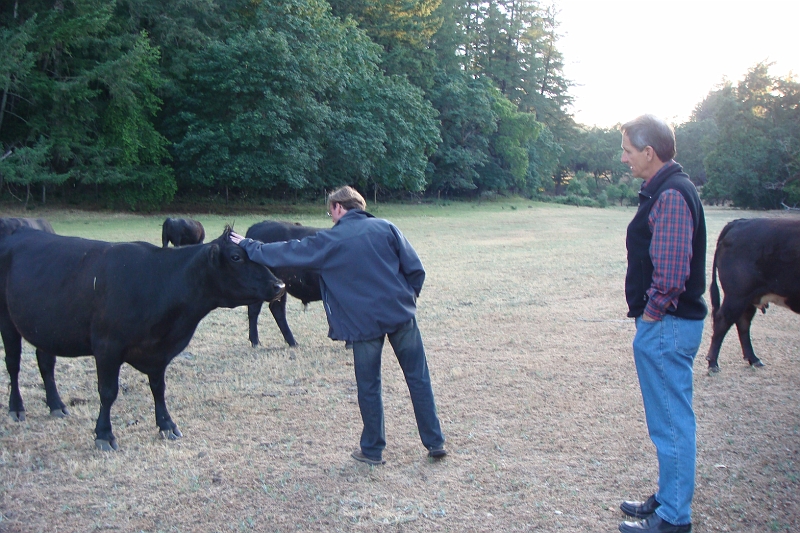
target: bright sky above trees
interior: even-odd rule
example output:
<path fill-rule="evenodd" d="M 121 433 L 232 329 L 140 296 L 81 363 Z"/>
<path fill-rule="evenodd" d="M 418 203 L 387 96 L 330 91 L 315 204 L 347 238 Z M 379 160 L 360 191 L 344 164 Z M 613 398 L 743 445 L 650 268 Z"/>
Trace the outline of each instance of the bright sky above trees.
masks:
<path fill-rule="evenodd" d="M 675 0 L 668 2 L 649 0 L 553 0 L 561 12 L 557 18 L 561 23 L 558 46 L 565 59 L 565 76 L 578 84 L 569 91 L 576 98 L 572 111 L 577 122 L 591 126 L 610 127 L 645 113 L 653 113 L 677 124 L 686 121 L 696 105 L 725 78 L 735 83 L 742 79 L 748 70 L 760 61 L 776 62 L 769 72 L 775 76 L 786 76 L 791 70 L 797 78 L 800 74 L 800 45 L 797 40 L 800 29 L 800 3 L 796 0 L 761 0 L 757 2 L 733 0 Z"/>

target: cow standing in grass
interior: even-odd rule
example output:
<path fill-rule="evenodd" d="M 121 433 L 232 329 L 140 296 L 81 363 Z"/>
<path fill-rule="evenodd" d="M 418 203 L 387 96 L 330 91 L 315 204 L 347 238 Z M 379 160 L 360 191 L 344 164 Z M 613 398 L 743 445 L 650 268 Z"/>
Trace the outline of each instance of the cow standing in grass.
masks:
<path fill-rule="evenodd" d="M 286 290 L 280 298 L 269 302 L 269 308 L 287 344 L 294 346 L 298 345 L 286 320 L 286 312 L 287 294 L 301 300 L 305 307 L 311 301 L 318 301 L 322 299 L 319 274 L 318 270 L 309 268 L 295 267 L 278 267 L 271 270 L 286 286 Z M 296 223 L 269 221 L 263 221 L 252 226 L 247 230 L 246 237 L 266 243 L 299 240 L 318 233 L 322 228 L 307 227 Z M 249 338 L 253 347 L 257 346 L 260 342 L 258 332 L 258 318 L 261 311 L 263 302 L 248 306 L 249 329 Z"/>
<path fill-rule="evenodd" d="M 170 242 L 176 247 L 181 246 L 197 244 L 202 244 L 205 238 L 205 233 L 204 228 L 200 222 L 192 219 L 183 219 L 167 218 L 162 225 L 162 247 L 167 247 Z"/>
<path fill-rule="evenodd" d="M 800 219 L 739 219 L 728 223 L 720 234 L 715 252 L 710 289 L 713 321 L 713 333 L 707 357 L 709 372 L 719 372 L 718 358 L 721 345 L 725 336 L 732 325 L 736 324 L 744 359 L 753 367 L 761 367 L 765 364 L 755 355 L 750 336 L 750 325 L 758 308 L 765 312 L 770 302 L 800 313 Z M 717 276 L 725 294 L 721 305 Z"/>
<path fill-rule="evenodd" d="M 9 413 L 14 420 L 24 420 L 24 407 L 18 381 L 23 338 L 36 347 L 37 359 L 45 387 L 47 405 L 56 416 L 64 416 L 67 412 L 57 390 L 54 376 L 55 356 L 73 357 L 93 355 L 96 361 L 100 409 L 95 431 L 97 448 L 114 451 L 119 448 L 112 432 L 110 409 L 118 395 L 120 367 L 126 362 L 148 376 L 154 400 L 156 423 L 162 435 L 173 440 L 182 435 L 168 413 L 165 401 L 165 374 L 168 363 L 187 346 L 200 320 L 217 307 L 237 307 L 280 297 L 285 287 L 267 268 L 251 261 L 241 248 L 229 241 L 230 228 L 210 244 L 179 248 L 160 248 L 147 243 L 113 243 L 54 235 L 24 228 L 0 240 L 0 326 L 10 380 Z"/>

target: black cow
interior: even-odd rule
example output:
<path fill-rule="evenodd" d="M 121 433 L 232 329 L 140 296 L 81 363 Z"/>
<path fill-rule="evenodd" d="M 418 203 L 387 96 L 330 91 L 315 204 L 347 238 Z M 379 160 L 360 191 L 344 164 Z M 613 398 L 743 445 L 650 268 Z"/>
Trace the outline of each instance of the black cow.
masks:
<path fill-rule="evenodd" d="M 162 247 L 167 247 L 170 242 L 176 247 L 181 246 L 197 244 L 202 244 L 205 238 L 205 233 L 204 228 L 200 222 L 192 219 L 183 219 L 167 218 L 164 222 L 162 228 Z"/>
<path fill-rule="evenodd" d="M 49 221 L 39 218 L 0 218 L 0 236 L 9 235 L 21 227 L 26 227 L 43 231 L 50 233 L 55 233 Z"/>
<path fill-rule="evenodd" d="M 739 219 L 728 223 L 719 235 L 712 268 L 712 280 L 710 288 L 712 306 L 713 332 L 707 358 L 710 372 L 719 372 L 718 357 L 723 339 L 732 325 L 736 324 L 744 358 L 751 366 L 760 367 L 765 365 L 754 353 L 750 337 L 750 324 L 758 308 L 764 313 L 770 302 L 789 308 L 796 313 L 800 313 L 800 220 L 780 219 Z M 724 300 L 720 307 L 720 293 L 717 284 L 717 272 L 724 294 Z"/>
<path fill-rule="evenodd" d="M 286 292 L 278 299 L 270 301 L 269 308 L 286 342 L 291 346 L 297 345 L 286 319 L 286 309 L 287 293 L 301 300 L 305 306 L 310 302 L 322 300 L 319 273 L 313 269 L 291 268 L 274 268 L 272 273 L 286 284 Z M 267 243 L 298 239 L 315 234 L 323 229 L 303 226 L 297 223 L 265 221 L 251 226 L 246 233 L 246 237 Z M 253 346 L 257 346 L 259 342 L 258 327 L 257 323 L 263 302 L 248 305 L 249 331 L 249 338 Z"/>
<path fill-rule="evenodd" d="M 54 376 L 55 356 L 73 357 L 93 355 L 96 362 L 100 408 L 95 431 L 97 447 L 103 450 L 119 449 L 111 428 L 110 409 L 118 394 L 120 365 L 127 363 L 148 376 L 155 404 L 155 417 L 162 436 L 172 439 L 182 436 L 167 410 L 164 397 L 166 368 L 170 361 L 187 346 L 200 320 L 217 307 L 231 308 L 277 298 L 285 287 L 267 268 L 251 261 L 240 247 L 228 240 L 231 229 L 227 227 L 221 237 L 205 245 L 164 249 L 143 242 L 113 243 L 61 236 L 25 229 L 0 239 L 0 326 L 10 380 L 9 413 L 14 420 L 24 420 L 24 407 L 18 384 L 22 337 L 34 346 L 45 387 L 47 404 L 56 417 L 68 414 L 56 388 Z"/>

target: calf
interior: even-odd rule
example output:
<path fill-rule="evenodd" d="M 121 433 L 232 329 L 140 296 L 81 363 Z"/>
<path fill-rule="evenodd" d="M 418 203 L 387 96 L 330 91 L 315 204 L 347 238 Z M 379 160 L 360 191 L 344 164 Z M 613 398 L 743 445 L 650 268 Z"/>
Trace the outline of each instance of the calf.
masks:
<path fill-rule="evenodd" d="M 286 342 L 291 346 L 297 345 L 286 319 L 286 309 L 287 293 L 301 300 L 305 306 L 310 302 L 322 300 L 319 273 L 310 269 L 284 267 L 273 269 L 273 273 L 286 284 L 286 292 L 278 299 L 270 301 L 269 308 Z M 324 229 L 303 226 L 298 223 L 265 221 L 251 226 L 246 233 L 246 237 L 266 243 L 301 239 L 315 234 Z M 258 319 L 263 301 L 248 306 L 249 330 L 249 339 L 254 347 L 259 344 L 258 325 Z"/>
<path fill-rule="evenodd" d="M 720 233 L 714 257 L 710 290 L 712 306 L 713 332 L 707 358 L 710 372 L 719 372 L 718 357 L 723 339 L 732 325 L 736 324 L 744 358 L 751 366 L 760 367 L 765 365 L 754 353 L 750 337 L 750 327 L 757 308 L 764 312 L 771 302 L 788 308 L 800 314 L 800 220 L 780 219 L 739 219 L 728 223 Z M 717 274 L 724 293 L 724 299 L 721 306 Z"/>
<path fill-rule="evenodd" d="M 192 219 L 181 219 L 167 218 L 164 222 L 162 228 L 162 247 L 167 247 L 170 242 L 175 246 L 182 246 L 187 245 L 200 244 L 204 241 L 205 235 L 204 228 L 200 222 Z"/>
<path fill-rule="evenodd" d="M 0 326 L 10 378 L 9 413 L 14 420 L 24 420 L 24 407 L 18 383 L 22 338 L 33 344 L 45 387 L 47 404 L 53 414 L 62 416 L 68 414 L 57 390 L 54 376 L 55 356 L 73 357 L 93 355 L 96 362 L 100 408 L 95 430 L 95 445 L 102 450 L 115 450 L 119 448 L 112 432 L 110 409 L 118 395 L 120 367 L 127 363 L 148 376 L 155 405 L 155 419 L 162 435 L 173 440 L 182 435 L 168 413 L 164 397 L 166 368 L 170 361 L 187 346 L 200 320 L 215 308 L 247 305 L 280 297 L 285 287 L 268 269 L 251 261 L 240 247 L 230 242 L 228 226 L 221 236 L 209 244 L 179 248 L 159 248 L 147 243 L 112 243 L 55 235 L 23 228 L 0 240 Z"/>
<path fill-rule="evenodd" d="M 0 218 L 0 236 L 9 235 L 21 227 L 26 227 L 43 231 L 50 233 L 55 233 L 49 221 L 39 218 Z"/>

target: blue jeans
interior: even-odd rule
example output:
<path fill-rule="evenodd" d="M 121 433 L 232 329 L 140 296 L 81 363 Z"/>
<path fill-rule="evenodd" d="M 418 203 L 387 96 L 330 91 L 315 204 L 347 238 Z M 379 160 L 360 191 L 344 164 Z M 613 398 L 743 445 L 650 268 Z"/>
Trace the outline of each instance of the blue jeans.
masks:
<path fill-rule="evenodd" d="M 408 387 L 421 440 L 427 449 L 444 445 L 444 439 L 437 414 L 430 379 L 423 343 L 415 317 L 398 330 L 387 335 L 404 375 Z M 363 429 L 360 442 L 362 453 L 371 458 L 381 458 L 386 445 L 381 380 L 381 357 L 385 336 L 374 339 L 353 342 L 354 366 L 358 392 L 358 401 L 363 423 Z"/>
<path fill-rule="evenodd" d="M 658 490 L 655 499 L 661 504 L 656 512 L 664 520 L 674 525 L 683 525 L 691 523 L 691 504 L 694 492 L 696 456 L 696 422 L 692 404 L 693 382 L 693 363 L 701 341 L 704 321 L 682 319 L 666 314 L 660 322 L 644 322 L 640 316 L 636 318 L 636 333 L 633 343 L 634 357 L 641 390 L 649 435 L 656 448 L 659 468 Z"/>

